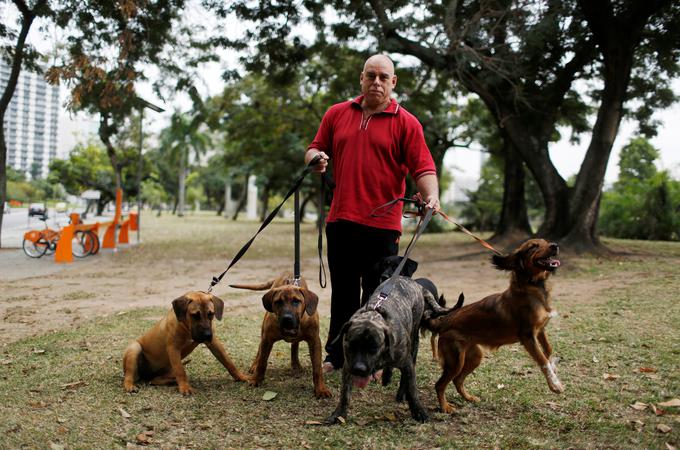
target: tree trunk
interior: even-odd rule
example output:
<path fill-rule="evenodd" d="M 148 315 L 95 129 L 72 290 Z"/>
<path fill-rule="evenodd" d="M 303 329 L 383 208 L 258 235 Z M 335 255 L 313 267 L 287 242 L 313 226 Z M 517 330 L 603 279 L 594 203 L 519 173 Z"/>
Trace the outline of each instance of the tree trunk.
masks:
<path fill-rule="evenodd" d="M 268 212 L 268 206 L 270 194 L 270 189 L 269 185 L 265 185 L 263 189 L 262 198 L 262 209 L 260 217 L 260 222 L 263 222 L 267 216 Z"/>
<path fill-rule="evenodd" d="M 180 160 L 179 175 L 178 186 L 179 184 L 178 193 L 178 202 L 177 213 L 178 217 L 183 217 L 185 208 L 185 192 L 186 170 L 186 158 L 183 147 L 180 151 Z"/>
<path fill-rule="evenodd" d="M 250 172 L 245 173 L 243 189 L 241 190 L 241 194 L 236 208 L 232 216 L 233 221 L 237 220 L 238 215 L 242 210 L 245 206 L 247 200 L 248 180 L 250 176 Z"/>
<path fill-rule="evenodd" d="M 118 159 L 118 156 L 114 147 L 110 139 L 113 134 L 115 129 L 115 125 L 110 124 L 108 114 L 101 114 L 100 123 L 98 131 L 100 138 L 104 144 L 115 175 L 115 188 L 114 192 L 122 188 L 122 167 Z"/>
<path fill-rule="evenodd" d="M 7 154 L 7 148 L 5 139 L 4 124 L 5 115 L 15 91 L 18 80 L 24 53 L 24 49 L 27 36 L 35 16 L 34 11 L 38 8 L 42 8 L 47 0 L 40 0 L 31 11 L 24 5 L 20 9 L 22 14 L 21 27 L 14 50 L 11 72 L 0 101 L 0 249 L 1 247 L 2 226 L 4 214 L 4 205 L 7 198 L 7 176 L 6 172 Z"/>
<path fill-rule="evenodd" d="M 504 189 L 501 216 L 497 229 L 491 240 L 495 243 L 511 246 L 526 239 L 533 233 L 529 222 L 525 194 L 525 172 L 524 165 L 519 155 L 514 150 L 511 143 L 506 142 L 504 154 Z"/>

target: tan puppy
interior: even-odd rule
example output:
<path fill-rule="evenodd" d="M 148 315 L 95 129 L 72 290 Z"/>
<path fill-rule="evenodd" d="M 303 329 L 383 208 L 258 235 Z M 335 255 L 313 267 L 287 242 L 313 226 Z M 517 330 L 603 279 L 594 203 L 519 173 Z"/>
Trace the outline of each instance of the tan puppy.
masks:
<path fill-rule="evenodd" d="M 274 343 L 282 339 L 291 344 L 291 366 L 293 370 L 300 371 L 301 367 L 298 356 L 299 342 L 304 340 L 308 344 L 310 353 L 315 397 L 320 398 L 328 398 L 332 395 L 324 383 L 322 372 L 321 352 L 322 348 L 319 336 L 319 316 L 317 310 L 318 296 L 309 290 L 306 283 L 303 279 L 299 279 L 299 286 L 293 285 L 293 277 L 283 275 L 276 279 L 259 285 L 230 285 L 239 289 L 261 290 L 269 289 L 262 298 L 263 305 L 266 311 L 262 326 L 260 343 L 257 355 L 250 369 L 254 376 L 250 383 L 255 386 L 260 385 L 264 379 L 269 356 Z"/>
<path fill-rule="evenodd" d="M 240 372 L 229 357 L 220 341 L 213 333 L 213 317 L 221 321 L 224 305 L 222 300 L 209 293 L 192 291 L 174 300 L 170 311 L 144 335 L 129 344 L 123 356 L 124 388 L 125 392 L 132 392 L 136 390 L 135 382 L 140 379 L 147 381 L 154 385 L 163 385 L 177 383 L 180 393 L 190 395 L 193 391 L 188 382 L 182 359 L 188 355 L 201 343 L 205 344 L 236 381 L 247 381 L 249 378 Z"/>

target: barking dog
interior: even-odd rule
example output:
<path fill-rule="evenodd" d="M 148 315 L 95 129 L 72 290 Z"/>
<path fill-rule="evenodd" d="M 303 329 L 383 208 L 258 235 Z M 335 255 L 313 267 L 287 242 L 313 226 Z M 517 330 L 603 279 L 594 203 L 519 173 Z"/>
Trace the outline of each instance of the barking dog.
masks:
<path fill-rule="evenodd" d="M 339 336 L 343 341 L 345 358 L 342 377 L 341 397 L 337 408 L 326 420 L 327 425 L 337 423 L 340 417 L 346 418 L 352 386 L 364 387 L 368 384 L 371 374 L 380 369 L 386 369 L 383 378 L 383 385 L 389 384 L 390 378 L 389 374 L 393 368 L 400 368 L 401 377 L 397 400 L 401 401 L 406 395 L 413 418 L 421 422 L 427 421 L 428 416 L 419 400 L 416 388 L 415 366 L 419 340 L 419 328 L 423 313 L 427 309 L 432 315 L 443 314 L 449 311 L 439 307 L 432 295 L 411 279 L 401 276 L 396 279 L 395 284 L 388 298 L 376 309 L 382 284 L 372 295 L 366 305 L 359 309 L 343 327 Z"/>
<path fill-rule="evenodd" d="M 147 381 L 155 385 L 164 385 L 176 383 L 181 394 L 188 395 L 193 393 L 181 360 L 189 354 L 201 343 L 205 344 L 236 381 L 248 381 L 247 377 L 238 370 L 213 332 L 213 317 L 221 321 L 224 305 L 223 301 L 211 294 L 203 292 L 190 292 L 172 302 L 172 309 L 149 331 L 128 346 L 123 356 L 124 388 L 125 392 L 132 392 L 136 390 L 135 382 L 140 379 Z"/>
<path fill-rule="evenodd" d="M 260 385 L 264 379 L 269 356 L 274 343 L 282 339 L 291 344 L 291 366 L 293 370 L 300 371 L 301 367 L 298 356 L 299 342 L 304 340 L 308 344 L 310 353 L 315 397 L 320 398 L 331 397 L 331 393 L 325 385 L 322 373 L 321 350 L 321 344 L 319 336 L 319 317 L 317 309 L 318 301 L 317 295 L 309 290 L 305 281 L 301 278 L 298 286 L 292 285 L 293 276 L 281 276 L 276 279 L 260 285 L 230 285 L 235 288 L 255 290 L 268 290 L 261 299 L 266 311 L 262 326 L 261 339 L 257 355 L 250 369 L 254 376 L 250 382 L 255 386 Z"/>
<path fill-rule="evenodd" d="M 464 387 L 465 378 L 482 362 L 484 349 L 495 349 L 501 346 L 520 342 L 541 369 L 551 390 L 560 394 L 564 389 L 555 372 L 555 366 L 550 360 L 552 349 L 547 337 L 545 328 L 550 318 L 555 315 L 550 302 L 550 290 L 546 283 L 551 274 L 561 265 L 556 258 L 559 249 L 557 244 L 534 238 L 525 242 L 510 254 L 503 256 L 493 255 L 492 262 L 498 269 L 511 272 L 511 280 L 509 288 L 503 292 L 491 295 L 477 302 L 466 306 L 456 313 L 425 321 L 425 326 L 439 334 L 438 346 L 443 373 L 435 386 L 441 410 L 450 414 L 454 408 L 446 401 L 445 390 L 452 379 L 459 394 L 468 401 L 479 401 L 477 397 L 468 394 Z"/>

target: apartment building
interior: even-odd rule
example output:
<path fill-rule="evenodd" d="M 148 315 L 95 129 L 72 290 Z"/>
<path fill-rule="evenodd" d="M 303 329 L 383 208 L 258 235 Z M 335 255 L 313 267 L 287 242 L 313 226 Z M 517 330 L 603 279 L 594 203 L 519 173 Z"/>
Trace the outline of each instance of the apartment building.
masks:
<path fill-rule="evenodd" d="M 57 156 L 59 113 L 59 87 L 49 85 L 41 75 L 22 70 L 12 99 L 3 122 L 7 148 L 7 165 L 15 169 L 25 172 L 29 177 L 34 173 L 44 178 L 47 174 L 49 162 Z M 4 91 L 10 76 L 11 67 L 4 61 L 0 59 L 0 92 Z"/>

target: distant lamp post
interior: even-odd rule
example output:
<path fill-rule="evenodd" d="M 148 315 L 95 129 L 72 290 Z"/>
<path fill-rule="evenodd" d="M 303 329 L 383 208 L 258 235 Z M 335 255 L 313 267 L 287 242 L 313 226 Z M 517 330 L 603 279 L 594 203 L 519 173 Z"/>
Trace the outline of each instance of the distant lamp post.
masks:
<path fill-rule="evenodd" d="M 139 111 L 139 150 L 138 169 L 136 182 L 137 186 L 137 243 L 141 241 L 140 235 L 141 223 L 141 211 L 142 207 L 141 192 L 141 176 L 143 168 L 143 158 L 142 154 L 143 144 L 143 128 L 144 108 L 147 108 L 158 113 L 164 112 L 165 110 L 137 96 L 137 104 Z"/>

